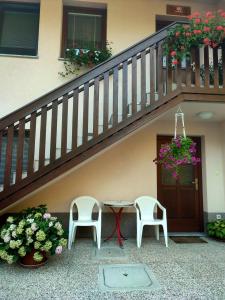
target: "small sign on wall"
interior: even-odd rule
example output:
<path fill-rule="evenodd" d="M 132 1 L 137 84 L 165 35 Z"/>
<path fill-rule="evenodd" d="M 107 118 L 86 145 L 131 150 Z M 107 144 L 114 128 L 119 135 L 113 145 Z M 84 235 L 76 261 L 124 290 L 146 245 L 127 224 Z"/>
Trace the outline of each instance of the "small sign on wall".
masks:
<path fill-rule="evenodd" d="M 167 5 L 167 14 L 173 15 L 186 16 L 190 15 L 191 13 L 191 7 L 176 5 Z"/>

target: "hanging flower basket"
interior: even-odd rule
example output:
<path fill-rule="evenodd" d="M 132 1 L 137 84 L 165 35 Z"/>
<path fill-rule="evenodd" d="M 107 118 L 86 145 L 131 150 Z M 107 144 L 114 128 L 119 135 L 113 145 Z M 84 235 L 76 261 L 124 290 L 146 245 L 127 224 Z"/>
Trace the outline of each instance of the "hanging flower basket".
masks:
<path fill-rule="evenodd" d="M 181 166 L 183 166 L 189 164 L 195 165 L 200 162 L 200 158 L 196 157 L 196 142 L 195 144 L 191 138 L 185 137 L 180 136 L 171 140 L 171 143 L 163 144 L 160 149 L 159 154 L 159 158 L 157 158 L 153 161 L 157 164 L 161 164 L 163 168 L 170 170 L 171 170 L 172 174 L 173 177 L 177 179 L 179 177 Z"/>
<path fill-rule="evenodd" d="M 155 164 L 160 164 L 164 169 L 171 170 L 172 176 L 176 179 L 178 179 L 180 174 L 181 168 L 182 166 L 190 164 L 192 165 L 196 165 L 200 162 L 200 158 L 196 157 L 196 143 L 190 138 L 186 136 L 185 128 L 184 123 L 184 115 L 180 108 L 175 115 L 175 130 L 174 137 L 170 143 L 164 144 L 161 147 L 157 158 L 154 160 Z M 177 137 L 178 119 L 181 118 L 183 135 Z"/>
<path fill-rule="evenodd" d="M 189 24 L 180 24 L 174 27 L 168 31 L 166 39 L 163 46 L 164 48 L 164 55 L 168 55 L 170 59 L 173 66 L 177 65 L 182 59 L 187 58 L 191 56 L 191 48 L 196 47 L 200 48 L 205 45 L 212 48 L 216 48 L 220 45 L 225 42 L 225 12 L 221 9 L 214 13 L 210 11 L 203 14 L 195 12 L 187 18 L 189 19 Z"/>

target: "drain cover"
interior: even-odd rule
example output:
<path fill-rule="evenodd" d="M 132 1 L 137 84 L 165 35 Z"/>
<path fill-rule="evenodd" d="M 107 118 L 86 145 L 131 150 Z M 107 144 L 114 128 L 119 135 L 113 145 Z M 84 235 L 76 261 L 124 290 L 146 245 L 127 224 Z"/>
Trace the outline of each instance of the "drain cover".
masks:
<path fill-rule="evenodd" d="M 159 285 L 154 275 L 146 265 L 142 264 L 134 264 L 130 265 L 122 264 L 118 264 L 116 265 L 104 265 L 99 267 L 99 281 L 100 287 L 104 290 L 113 290 L 117 291 L 124 290 L 143 290 L 148 289 L 146 290 L 152 289 L 159 288 Z"/>
<path fill-rule="evenodd" d="M 99 259 L 103 259 L 120 258 L 124 258 L 125 256 L 124 250 L 118 247 L 103 247 L 100 249 L 95 249 L 94 256 L 95 258 Z"/>

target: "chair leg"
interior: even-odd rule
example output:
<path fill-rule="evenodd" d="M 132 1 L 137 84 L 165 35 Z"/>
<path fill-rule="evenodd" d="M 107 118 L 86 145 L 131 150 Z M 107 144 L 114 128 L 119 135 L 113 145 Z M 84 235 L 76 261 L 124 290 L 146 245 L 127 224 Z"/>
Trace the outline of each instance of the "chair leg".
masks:
<path fill-rule="evenodd" d="M 167 227 L 167 223 L 166 222 L 161 226 L 163 226 L 164 236 L 166 247 L 168 247 L 168 236 Z"/>
<path fill-rule="evenodd" d="M 99 250 L 101 246 L 101 226 L 97 226 L 96 228 L 97 234 L 97 246 Z"/>
<path fill-rule="evenodd" d="M 96 228 L 97 227 L 93 226 L 93 237 L 95 243 L 96 241 Z"/>
<path fill-rule="evenodd" d="M 142 247 L 141 246 L 142 240 L 143 229 L 143 226 L 142 224 L 139 228 L 139 243 L 138 248 Z"/>
<path fill-rule="evenodd" d="M 74 231 L 75 229 L 73 224 L 70 224 L 69 228 L 68 243 L 68 249 L 71 250 L 72 245 L 73 241 Z"/>
<path fill-rule="evenodd" d="M 159 225 L 155 225 L 155 235 L 157 240 L 159 240 Z"/>

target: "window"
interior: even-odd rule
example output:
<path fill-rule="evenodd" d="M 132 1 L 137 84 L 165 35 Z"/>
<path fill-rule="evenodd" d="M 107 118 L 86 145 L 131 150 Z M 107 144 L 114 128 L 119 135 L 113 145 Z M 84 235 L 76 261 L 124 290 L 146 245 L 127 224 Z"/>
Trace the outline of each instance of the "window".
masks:
<path fill-rule="evenodd" d="M 5 3 L 0 3 L 0 53 L 3 54 L 29 55 L 33 56 L 37 55 L 38 38 L 39 18 L 39 4 Z"/>
<path fill-rule="evenodd" d="M 74 7 L 64 7 L 63 32 L 62 53 L 63 57 L 66 49 L 75 48 L 84 49 L 88 49 L 92 48 L 97 49 L 103 49 L 106 45 L 106 9 L 101 9 Z"/>

